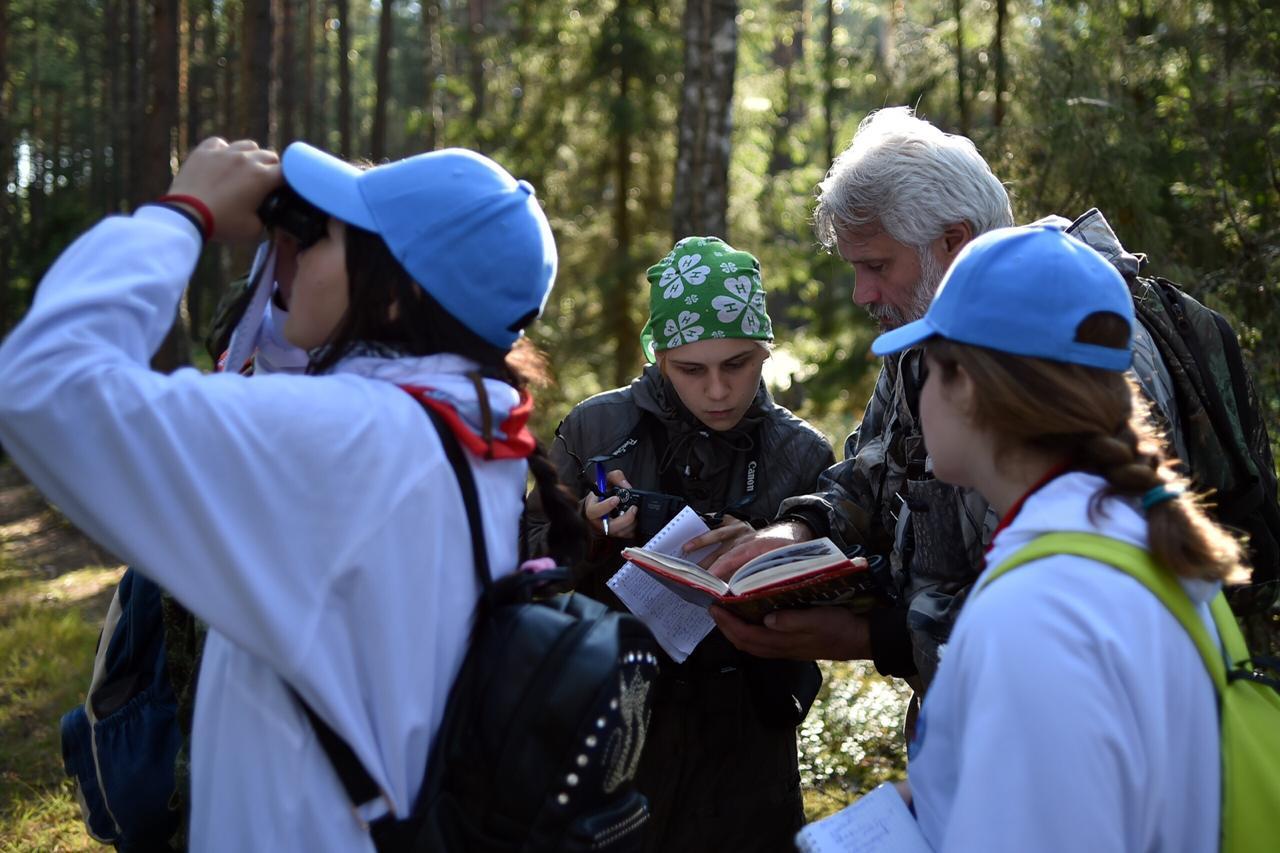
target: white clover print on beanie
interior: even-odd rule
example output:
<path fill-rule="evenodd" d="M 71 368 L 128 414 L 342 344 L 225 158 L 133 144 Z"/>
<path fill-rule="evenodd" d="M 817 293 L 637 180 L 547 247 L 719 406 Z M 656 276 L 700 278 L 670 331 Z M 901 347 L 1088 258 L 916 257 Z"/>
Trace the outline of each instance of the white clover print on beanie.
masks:
<path fill-rule="evenodd" d="M 658 350 L 666 350 L 708 338 L 733 338 L 772 341 L 772 326 L 766 310 L 759 261 L 751 254 L 737 250 L 716 237 L 688 237 L 678 242 L 672 251 L 647 271 L 650 288 L 650 316 L 641 335 L 641 344 L 647 360 L 654 361 Z"/>
<path fill-rule="evenodd" d="M 752 338 L 758 334 L 762 327 L 768 329 L 771 325 L 765 310 L 765 298 L 758 276 L 744 276 L 727 278 L 723 283 L 724 288 L 731 295 L 718 295 L 712 301 L 712 306 L 717 312 L 716 318 L 722 323 L 733 323 L 740 315 L 742 336 Z"/>
<path fill-rule="evenodd" d="M 663 298 L 669 300 L 677 299 L 683 295 L 685 283 L 695 286 L 703 284 L 711 271 L 708 265 L 698 265 L 702 258 L 700 254 L 686 254 L 678 257 L 675 263 L 668 266 L 662 272 L 659 282 L 659 287 L 663 288 Z"/>
<path fill-rule="evenodd" d="M 662 332 L 668 339 L 664 349 L 671 349 L 687 343 L 691 343 L 700 339 L 705 331 L 704 327 L 700 325 L 695 325 L 700 318 L 698 313 L 683 310 L 676 319 L 667 319 Z"/>

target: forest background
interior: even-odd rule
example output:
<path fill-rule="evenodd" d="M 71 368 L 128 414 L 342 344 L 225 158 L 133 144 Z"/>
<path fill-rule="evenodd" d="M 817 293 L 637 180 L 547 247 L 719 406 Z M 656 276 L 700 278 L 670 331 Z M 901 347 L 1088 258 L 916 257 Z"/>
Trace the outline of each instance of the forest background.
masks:
<path fill-rule="evenodd" d="M 684 235 L 716 234 L 760 257 L 779 342 L 765 374 L 778 400 L 819 425 L 837 445 L 857 422 L 878 366 L 867 350 L 875 329 L 852 303 L 853 271 L 819 248 L 809 227 L 815 186 L 870 109 L 906 103 L 947 131 L 968 134 L 1009 187 L 1018 222 L 1100 207 L 1128 249 L 1148 255 L 1150 272 L 1170 277 L 1231 319 L 1249 355 L 1274 439 L 1280 410 L 1280 10 L 1272 0 L 1127 0 L 1099 3 L 1035 0 L 778 0 L 771 2 L 619 0 L 585 3 L 563 0 L 0 0 L 0 336 L 22 316 L 46 267 L 75 236 L 105 214 L 124 211 L 163 192 L 184 153 L 205 136 L 250 137 L 277 148 L 301 138 L 347 157 L 381 160 L 446 146 L 479 148 L 536 186 L 556 234 L 562 265 L 552 300 L 531 336 L 549 355 L 556 383 L 539 393 L 537 431 L 544 441 L 573 402 L 630 380 L 641 364 L 637 335 L 648 311 L 644 271 Z M 58 625 L 14 590 L 57 598 L 54 582 L 0 552 L 0 698 L 0 753 L 57 754 L 48 718 L 78 698 L 98 615 L 78 610 Z M 838 672 L 804 730 L 806 785 L 836 795 L 853 794 L 902 765 L 894 737 L 902 691 L 855 668 Z M 247 252 L 213 247 L 203 258 L 156 366 L 209 365 L 200 343 L 225 284 L 247 269 Z M 54 758 L 34 770 L 16 760 L 0 767 L 0 849 L 67 816 Z M 37 846 L 62 847 L 64 836 L 52 830 Z M 0 545 L 12 534 L 0 518 Z M 95 590 L 115 575 L 98 572 Z"/>

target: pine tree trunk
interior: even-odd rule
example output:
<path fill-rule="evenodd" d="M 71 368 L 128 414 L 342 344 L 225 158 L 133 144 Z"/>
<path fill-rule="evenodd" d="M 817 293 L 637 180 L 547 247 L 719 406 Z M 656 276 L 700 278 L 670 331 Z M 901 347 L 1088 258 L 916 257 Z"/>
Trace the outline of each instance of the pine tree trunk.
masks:
<path fill-rule="evenodd" d="M 296 102 L 295 19 L 294 0 L 280 0 L 279 56 L 280 60 L 278 68 L 279 86 L 278 109 L 278 146 L 281 150 L 296 138 L 295 116 L 297 111 Z"/>
<path fill-rule="evenodd" d="M 466 44 L 472 99 L 470 114 L 473 131 L 478 134 L 480 122 L 484 116 L 487 108 L 485 71 L 481 45 L 484 37 L 487 6 L 486 0 L 469 0 L 467 5 L 468 25 Z"/>
<path fill-rule="evenodd" d="M 149 77 L 150 85 L 145 133 L 146 143 L 146 157 L 140 186 L 143 200 L 164 194 L 171 182 L 172 136 L 178 122 L 178 67 L 180 0 L 152 0 L 151 13 L 152 35 Z M 151 362 L 154 369 L 169 372 L 190 362 L 189 337 L 180 312 Z"/>
<path fill-rule="evenodd" d="M 124 126 L 122 159 L 127 165 L 124 176 L 124 195 L 128 207 L 132 208 L 140 197 L 142 161 L 144 151 L 142 130 L 146 123 L 146 108 L 142 80 L 142 70 L 145 40 L 138 5 L 141 0 L 125 0 L 126 4 L 126 116 Z"/>
<path fill-rule="evenodd" d="M 339 55 L 338 59 L 339 81 L 338 117 L 340 140 L 340 154 L 344 159 L 352 157 L 352 102 L 350 55 L 350 38 L 348 9 L 349 5 L 348 0 L 336 0 L 336 13 L 338 28 Z"/>
<path fill-rule="evenodd" d="M 304 36 L 301 43 L 304 59 L 304 73 L 302 115 L 302 135 L 304 139 L 315 140 L 314 106 L 316 81 L 315 74 L 316 15 L 315 0 L 306 0 Z"/>
<path fill-rule="evenodd" d="M 963 0 L 953 0 L 953 10 L 956 26 L 956 35 L 955 46 L 957 99 L 960 121 L 960 133 L 966 136 L 970 135 L 971 131 L 970 107 L 967 94 L 966 69 L 964 49 Z"/>
<path fill-rule="evenodd" d="M 370 144 L 371 159 L 376 163 L 387 157 L 387 113 L 390 94 L 390 53 L 393 37 L 393 0 L 382 0 L 379 25 L 379 35 L 376 59 L 376 92 Z"/>
<path fill-rule="evenodd" d="M 688 0 L 684 19 L 685 63 L 678 129 L 678 142 L 673 211 L 673 231 L 676 239 L 696 234 L 718 236 L 727 240 L 728 171 L 731 147 L 732 106 L 737 47 L 736 0 Z"/>
<path fill-rule="evenodd" d="M 241 135 L 262 145 L 268 144 L 271 120 L 270 102 L 272 42 L 271 0 L 246 0 L 243 12 L 242 60 L 240 121 Z"/>
<path fill-rule="evenodd" d="M 837 61 L 834 38 L 836 10 L 834 0 L 826 0 L 823 40 L 823 106 L 824 128 L 824 168 L 828 168 L 835 158 L 835 136 L 838 120 L 835 114 L 836 103 L 835 72 Z"/>
<path fill-rule="evenodd" d="M 120 18 L 122 10 L 120 0 L 105 0 L 104 5 L 104 120 L 107 142 L 110 148 L 111 163 L 105 182 L 103 204 L 104 214 L 119 211 L 123 192 L 125 154 L 123 132 L 121 128 L 123 88 L 123 83 L 126 72 L 122 65 Z"/>
<path fill-rule="evenodd" d="M 442 22 L 439 0 L 422 0 L 421 5 L 423 40 L 425 60 L 424 65 L 425 83 L 423 104 L 425 145 L 427 150 L 433 150 L 438 146 L 439 107 L 436 95 L 436 78 L 443 72 L 440 33 Z"/>
<path fill-rule="evenodd" d="M 613 262 L 616 278 L 608 298 L 615 348 L 613 386 L 626 385 L 632 375 L 638 349 L 638 333 L 630 317 L 633 289 L 632 248 L 631 225 L 628 202 L 631 180 L 631 155 L 633 147 L 633 130 L 629 118 L 631 114 L 625 107 L 632 96 L 631 90 L 632 70 L 624 52 L 617 60 L 618 79 L 617 102 L 624 107 L 615 111 L 614 140 L 614 236 L 617 244 Z M 630 38 L 625 28 L 634 26 L 630 0 L 620 0 L 616 16 L 620 30 L 617 44 L 625 44 Z"/>
<path fill-rule="evenodd" d="M 787 0 L 782 6 L 787 22 L 774 44 L 772 56 L 775 67 L 782 73 L 782 105 L 775 117 L 768 171 L 769 176 L 776 176 L 794 166 L 790 150 L 790 138 L 792 131 L 802 114 L 802 98 L 798 91 L 800 84 L 797 77 L 803 74 L 804 42 L 806 35 L 806 16 L 803 0 Z"/>
<path fill-rule="evenodd" d="M 992 52 L 995 66 L 995 95 L 993 107 L 993 124 L 997 129 L 1002 126 L 1005 113 L 1005 94 L 1007 89 L 1005 43 L 1005 29 L 1007 21 L 1008 0 L 996 0 L 996 21 Z"/>
<path fill-rule="evenodd" d="M 9 0 L 0 0 L 0 188 L 9 185 L 14 164 L 9 130 L 8 77 L 8 43 L 9 23 L 8 12 Z M 16 242 L 16 235 L 10 231 L 16 218 L 11 213 L 10 204 L 11 194 L 3 191 L 0 195 L 0 338 L 8 331 L 10 323 L 9 301 L 10 297 L 10 268 L 11 248 Z"/>
<path fill-rule="evenodd" d="M 164 194 L 171 182 L 172 134 L 177 125 L 178 36 L 179 0 L 152 0 L 151 23 L 152 36 L 149 79 L 150 89 L 146 114 L 144 167 L 139 181 L 140 199 L 149 199 Z"/>

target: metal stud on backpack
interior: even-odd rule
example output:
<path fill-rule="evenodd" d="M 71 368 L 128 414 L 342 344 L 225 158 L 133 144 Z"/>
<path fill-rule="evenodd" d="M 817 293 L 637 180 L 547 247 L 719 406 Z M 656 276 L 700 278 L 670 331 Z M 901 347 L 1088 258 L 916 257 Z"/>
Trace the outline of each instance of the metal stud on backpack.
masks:
<path fill-rule="evenodd" d="M 612 853 L 638 851 L 649 812 L 647 801 L 632 785 L 648 732 L 653 683 L 658 671 L 657 645 L 648 630 L 631 615 L 614 612 L 585 595 L 559 592 L 569 581 L 567 569 L 517 573 L 491 580 L 474 481 L 460 445 L 438 415 L 427 408 L 459 481 L 468 512 L 476 571 L 484 589 L 467 654 L 451 689 L 417 801 L 408 819 L 381 818 L 369 826 L 377 850 L 470 851 L 602 851 Z M 344 741 L 300 700 L 354 805 L 377 799 L 382 794 Z"/>

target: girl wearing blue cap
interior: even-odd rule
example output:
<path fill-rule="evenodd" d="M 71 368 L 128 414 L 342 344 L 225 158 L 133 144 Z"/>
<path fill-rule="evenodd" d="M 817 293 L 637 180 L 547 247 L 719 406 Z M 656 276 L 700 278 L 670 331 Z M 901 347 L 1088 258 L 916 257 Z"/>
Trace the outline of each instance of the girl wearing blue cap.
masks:
<path fill-rule="evenodd" d="M 251 143 L 211 139 L 192 152 L 166 197 L 125 217 L 110 217 L 83 236 L 50 269 L 27 316 L 0 349 L 0 437 L 24 471 L 79 527 L 157 581 L 210 626 L 199 678 L 192 744 L 191 847 L 198 850 L 373 850 L 364 822 L 388 811 L 404 817 L 413 805 L 454 674 L 462 660 L 477 590 L 461 494 L 424 404 L 441 413 L 471 457 L 493 567 L 514 566 L 527 471 L 544 487 L 558 547 L 582 526 L 574 504 L 557 500 L 553 468 L 534 453 L 518 341 L 547 298 L 557 263 L 551 232 L 531 188 L 479 154 L 458 150 L 429 153 L 362 171 L 299 143 L 280 157 Z M 147 361 L 164 336 L 205 239 L 251 239 L 262 229 L 255 210 L 282 181 L 330 218 L 299 254 L 284 337 L 310 353 L 310 375 L 156 374 Z M 349 744 L 384 796 L 355 814 L 290 687 Z"/>
<path fill-rule="evenodd" d="M 711 543 L 725 545 L 756 523 L 772 520 L 782 499 L 810 489 L 834 458 L 826 438 L 773 400 L 760 378 L 773 336 L 758 259 L 713 237 L 688 237 L 648 270 L 651 314 L 641 337 L 648 366 L 629 386 L 605 392 L 576 405 L 560 425 L 551 453 L 563 480 L 576 492 L 593 533 L 590 557 L 579 566 L 578 588 L 618 609 L 626 610 L 605 583 L 621 566 L 620 548 L 645 541 L 684 505 L 723 518 L 719 526 L 685 546 L 690 551 Z M 646 851 L 784 850 L 802 819 L 795 729 L 821 681 L 813 663 L 759 660 L 733 648 L 717 630 L 706 637 L 683 664 L 665 659 L 657 684 L 651 723 L 636 785 L 649 798 L 652 814 L 645 842 Z M 640 518 L 637 507 L 616 515 L 619 499 L 597 494 L 618 485 L 670 495 L 665 516 Z M 533 549 L 542 549 L 540 520 L 532 515 Z"/>
<path fill-rule="evenodd" d="M 933 471 L 941 480 L 976 489 L 1003 514 L 981 576 L 947 646 L 911 745 L 910 788 L 921 830 L 936 850 L 1027 851 L 1204 851 L 1218 847 L 1220 782 L 1219 736 L 1214 687 L 1191 637 L 1170 610 L 1138 580 L 1108 562 L 1127 548 L 1213 631 L 1208 602 L 1240 566 L 1238 542 L 1206 518 L 1146 420 L 1142 399 L 1127 376 L 1134 314 L 1128 288 L 1107 260 L 1051 226 L 996 230 L 975 240 L 954 263 L 924 318 L 878 338 L 872 349 L 882 355 L 923 343 L 928 372 L 919 407 Z"/>

